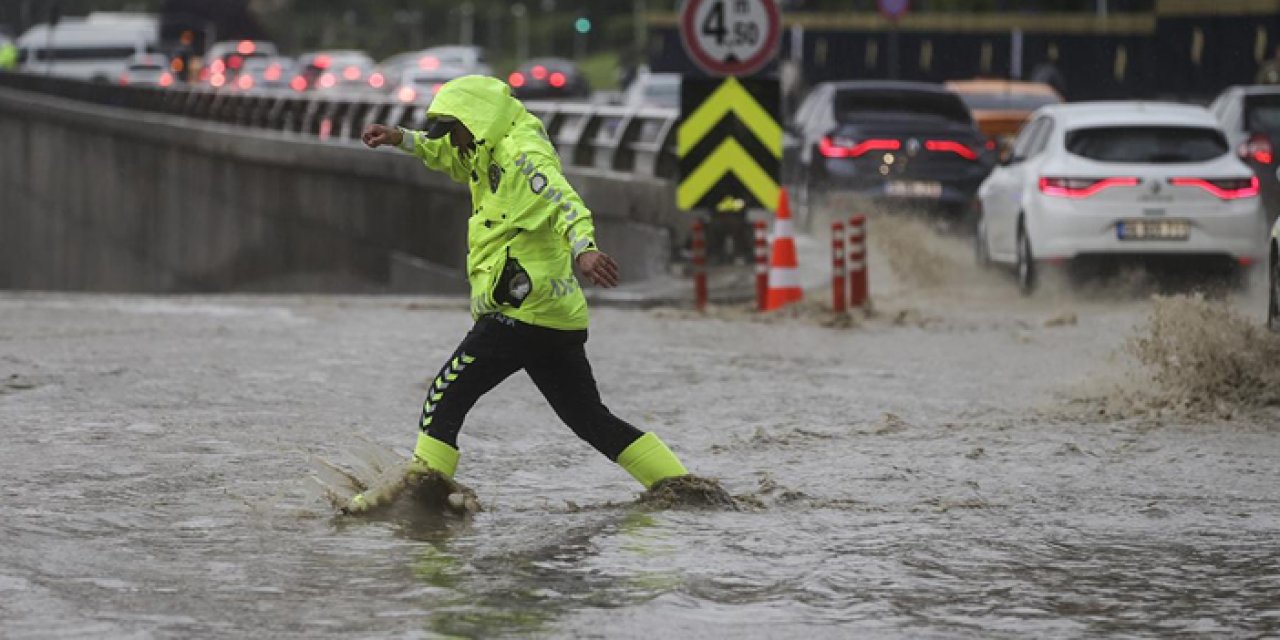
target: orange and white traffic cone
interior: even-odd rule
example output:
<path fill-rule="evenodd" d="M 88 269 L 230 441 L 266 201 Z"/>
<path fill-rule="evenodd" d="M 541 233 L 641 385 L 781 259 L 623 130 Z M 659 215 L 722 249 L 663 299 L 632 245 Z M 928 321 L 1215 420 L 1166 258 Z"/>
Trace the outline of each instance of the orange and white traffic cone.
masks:
<path fill-rule="evenodd" d="M 774 310 L 803 299 L 803 293 L 800 280 L 795 241 L 787 192 L 785 188 L 781 190 L 779 206 L 775 220 L 768 280 L 768 287 L 764 310 Z"/>

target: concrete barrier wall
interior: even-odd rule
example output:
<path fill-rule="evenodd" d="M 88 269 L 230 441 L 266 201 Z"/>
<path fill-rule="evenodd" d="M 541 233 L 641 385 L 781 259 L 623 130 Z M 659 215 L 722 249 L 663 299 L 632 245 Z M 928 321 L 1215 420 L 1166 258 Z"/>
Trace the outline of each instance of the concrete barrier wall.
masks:
<path fill-rule="evenodd" d="M 393 150 L 371 151 L 351 142 L 330 142 L 152 114 L 101 107 L 42 95 L 0 88 L 0 288 L 19 289 L 164 292 L 217 291 L 464 292 L 465 230 L 470 207 L 466 188 L 424 168 L 417 160 Z M 641 279 L 666 270 L 684 218 L 674 210 L 672 188 L 667 182 L 613 173 L 571 170 L 569 176 L 595 213 L 600 245 L 621 260 L 628 279 Z"/>

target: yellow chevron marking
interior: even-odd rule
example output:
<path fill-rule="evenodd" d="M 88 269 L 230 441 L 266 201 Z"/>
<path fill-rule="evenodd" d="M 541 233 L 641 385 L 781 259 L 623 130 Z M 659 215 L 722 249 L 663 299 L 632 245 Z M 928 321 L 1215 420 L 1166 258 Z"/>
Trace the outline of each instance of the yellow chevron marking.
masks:
<path fill-rule="evenodd" d="M 438 393 L 433 393 L 431 394 L 431 398 L 432 402 L 437 402 L 443 397 L 443 393 L 440 393 L 436 392 Z"/>
<path fill-rule="evenodd" d="M 462 361 L 466 364 L 470 364 L 476 360 L 476 358 L 465 354 L 461 356 Z"/>
<path fill-rule="evenodd" d="M 459 374 L 457 373 L 450 373 L 445 375 L 445 379 L 450 383 L 454 381 L 458 378 Z"/>
<path fill-rule="evenodd" d="M 451 368 L 455 370 L 459 368 L 460 364 L 459 358 L 454 358 L 451 362 L 450 364 Z"/>
<path fill-rule="evenodd" d="M 723 176 L 732 171 L 759 201 L 766 206 L 778 202 L 780 189 L 772 177 L 760 167 L 754 158 L 734 139 L 728 137 L 698 167 L 695 171 L 684 179 L 680 184 L 677 191 L 677 203 L 679 208 L 687 210 L 693 208 L 703 196 L 715 186 Z"/>
<path fill-rule="evenodd" d="M 733 112 L 774 156 L 780 158 L 782 154 L 782 131 L 777 122 L 734 77 L 728 77 L 707 99 L 682 122 L 677 132 L 678 156 L 683 158 L 695 146 L 729 113 Z"/>

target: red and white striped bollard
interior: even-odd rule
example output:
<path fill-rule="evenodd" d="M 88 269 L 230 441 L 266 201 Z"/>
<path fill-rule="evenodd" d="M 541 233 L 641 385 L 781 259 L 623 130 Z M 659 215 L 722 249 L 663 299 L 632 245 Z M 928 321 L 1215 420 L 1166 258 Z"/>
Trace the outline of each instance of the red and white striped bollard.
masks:
<path fill-rule="evenodd" d="M 847 312 L 846 301 L 846 271 L 844 225 L 841 221 L 834 221 L 832 225 L 832 277 L 833 309 L 836 314 L 843 314 Z"/>
<path fill-rule="evenodd" d="M 694 267 L 695 307 L 700 312 L 705 311 L 708 299 L 708 291 L 706 261 L 706 248 L 703 222 L 699 220 L 694 220 L 692 230 L 692 259 Z"/>
<path fill-rule="evenodd" d="M 850 286 L 849 307 L 854 308 L 865 308 L 869 292 L 868 287 L 868 272 L 866 256 L 866 219 L 865 215 L 857 214 L 850 219 L 848 236 L 849 240 L 848 262 Z"/>
<path fill-rule="evenodd" d="M 757 221 L 753 223 L 754 229 L 756 281 L 757 309 L 762 312 L 765 308 L 768 288 L 768 253 L 767 226 L 764 221 Z"/>

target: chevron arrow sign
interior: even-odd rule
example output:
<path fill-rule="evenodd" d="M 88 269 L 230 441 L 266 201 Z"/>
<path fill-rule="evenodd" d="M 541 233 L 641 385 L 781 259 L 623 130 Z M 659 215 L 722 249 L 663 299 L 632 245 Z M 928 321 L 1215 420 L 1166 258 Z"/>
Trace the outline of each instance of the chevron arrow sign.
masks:
<path fill-rule="evenodd" d="M 745 208 L 775 209 L 778 203 L 780 169 L 782 154 L 782 130 L 779 124 L 780 88 L 777 80 L 746 78 L 684 78 L 681 91 L 682 119 L 677 130 L 677 145 L 681 178 L 677 190 L 677 205 L 682 210 L 709 209 L 720 211 L 740 211 Z"/>

